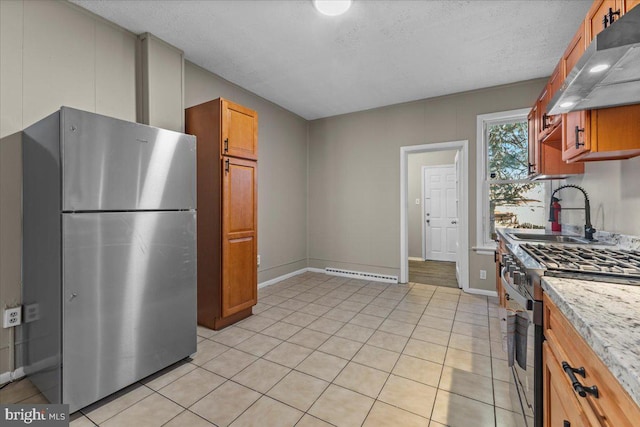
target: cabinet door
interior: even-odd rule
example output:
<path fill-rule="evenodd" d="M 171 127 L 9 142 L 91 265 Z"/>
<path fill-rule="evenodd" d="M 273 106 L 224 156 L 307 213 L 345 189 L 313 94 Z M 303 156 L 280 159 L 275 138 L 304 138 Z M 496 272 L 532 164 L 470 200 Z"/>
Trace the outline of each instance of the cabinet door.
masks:
<path fill-rule="evenodd" d="M 257 303 L 257 162 L 225 157 L 222 160 L 223 188 L 222 227 L 223 239 L 222 268 L 222 316 L 226 317 L 251 307 Z"/>
<path fill-rule="evenodd" d="M 640 0 L 618 0 L 623 2 L 624 3 L 623 12 L 625 13 L 629 11 L 636 6 L 640 4 Z"/>
<path fill-rule="evenodd" d="M 546 109 L 548 94 L 548 85 L 546 85 L 542 92 L 539 96 L 536 102 L 536 121 L 537 129 L 538 141 L 544 139 L 548 132 L 548 122 L 546 113 Z"/>
<path fill-rule="evenodd" d="M 544 410 L 543 425 L 546 427 L 587 427 L 591 425 L 586 417 L 575 396 L 575 392 L 565 378 L 566 375 L 562 369 L 560 364 L 550 349 L 549 345 L 545 342 L 543 345 L 543 400 L 544 398 L 543 406 Z"/>
<path fill-rule="evenodd" d="M 257 112 L 223 99 L 222 102 L 222 126 L 221 155 L 254 160 L 257 160 L 257 145 L 258 123 Z"/>
<path fill-rule="evenodd" d="M 563 56 L 562 62 L 563 64 L 563 80 L 567 77 L 586 49 L 585 36 L 585 24 L 583 21 L 567 48 Z"/>
<path fill-rule="evenodd" d="M 564 78 L 562 74 L 562 60 L 557 65 L 550 77 L 547 86 L 547 95 L 544 109 L 546 113 L 548 111 L 547 107 L 549 103 L 554 96 L 560 88 L 563 82 Z M 560 124 L 561 120 L 561 115 L 557 114 L 559 115 L 549 116 L 548 117 L 546 124 L 552 128 Z"/>
<path fill-rule="evenodd" d="M 590 42 L 597 34 L 606 28 L 610 24 L 609 19 L 609 8 L 614 12 L 620 10 L 620 0 L 595 0 L 587 14 L 586 21 L 587 40 Z M 615 21 L 620 15 L 613 15 Z"/>
<path fill-rule="evenodd" d="M 569 161 L 580 154 L 591 151 L 590 127 L 589 123 L 590 111 L 576 111 L 570 113 L 564 114 L 562 124 L 563 128 L 562 143 L 562 160 Z"/>

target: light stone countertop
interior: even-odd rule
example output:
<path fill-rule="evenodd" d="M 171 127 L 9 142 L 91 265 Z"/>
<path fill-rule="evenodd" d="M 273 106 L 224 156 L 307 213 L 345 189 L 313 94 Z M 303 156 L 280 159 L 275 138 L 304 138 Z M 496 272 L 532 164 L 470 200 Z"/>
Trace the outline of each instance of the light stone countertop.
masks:
<path fill-rule="evenodd" d="M 614 376 L 637 404 L 640 405 L 640 286 L 624 285 L 544 276 L 542 280 L 542 287 L 549 297 L 610 370 Z"/>

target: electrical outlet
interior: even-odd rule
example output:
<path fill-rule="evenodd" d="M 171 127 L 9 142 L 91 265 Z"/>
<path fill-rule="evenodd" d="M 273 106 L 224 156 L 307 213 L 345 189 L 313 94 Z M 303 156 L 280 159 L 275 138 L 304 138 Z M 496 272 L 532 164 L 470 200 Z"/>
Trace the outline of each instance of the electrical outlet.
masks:
<path fill-rule="evenodd" d="M 487 274 L 486 270 L 480 270 L 480 279 L 482 280 L 486 280 L 487 276 Z"/>
<path fill-rule="evenodd" d="M 3 328 L 9 328 L 17 326 L 21 324 L 21 306 L 17 306 L 19 307 L 6 308 L 4 312 L 3 323 Z"/>
<path fill-rule="evenodd" d="M 257 265 L 260 266 L 260 261 L 261 263 L 260 256 L 260 255 L 257 255 Z"/>

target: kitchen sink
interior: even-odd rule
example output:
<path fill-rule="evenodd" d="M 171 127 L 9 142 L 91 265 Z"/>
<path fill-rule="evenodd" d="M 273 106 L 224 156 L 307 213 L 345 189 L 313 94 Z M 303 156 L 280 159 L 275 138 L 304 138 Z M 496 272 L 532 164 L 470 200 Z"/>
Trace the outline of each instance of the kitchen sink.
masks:
<path fill-rule="evenodd" d="M 587 244 L 594 243 L 597 241 L 590 241 L 581 237 L 566 235 L 535 234 L 529 233 L 509 233 L 510 236 L 516 240 L 541 241 L 545 242 L 560 243 Z"/>

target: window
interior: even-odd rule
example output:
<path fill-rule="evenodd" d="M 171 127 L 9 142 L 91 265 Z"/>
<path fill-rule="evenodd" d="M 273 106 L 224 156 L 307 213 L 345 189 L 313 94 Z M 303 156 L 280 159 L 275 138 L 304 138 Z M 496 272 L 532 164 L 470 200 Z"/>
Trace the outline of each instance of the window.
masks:
<path fill-rule="evenodd" d="M 495 246 L 495 227 L 526 228 L 544 228 L 546 223 L 545 206 L 547 183 L 528 180 L 528 140 L 527 119 L 528 109 L 524 109 L 478 116 L 477 159 L 478 163 L 477 242 L 477 249 L 493 250 Z"/>

